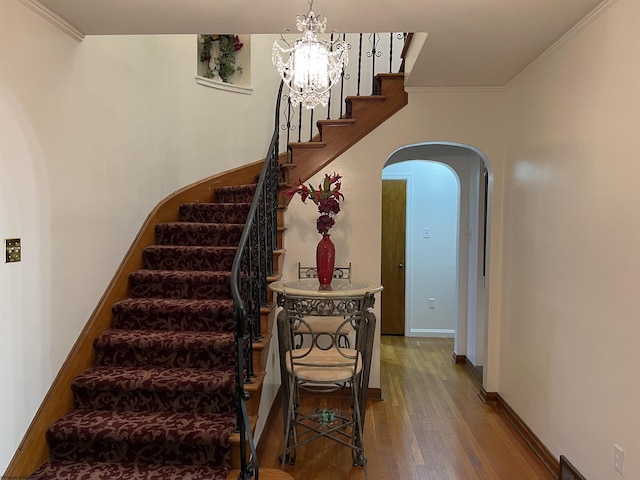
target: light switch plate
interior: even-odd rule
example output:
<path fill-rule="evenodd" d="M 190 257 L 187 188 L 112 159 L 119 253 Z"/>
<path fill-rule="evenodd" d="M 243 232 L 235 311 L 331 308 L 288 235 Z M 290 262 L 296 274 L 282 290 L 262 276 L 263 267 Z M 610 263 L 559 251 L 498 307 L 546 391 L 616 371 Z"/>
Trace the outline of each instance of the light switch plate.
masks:
<path fill-rule="evenodd" d="M 10 239 L 5 239 L 5 263 L 21 262 L 21 240 L 18 238 L 14 238 Z"/>

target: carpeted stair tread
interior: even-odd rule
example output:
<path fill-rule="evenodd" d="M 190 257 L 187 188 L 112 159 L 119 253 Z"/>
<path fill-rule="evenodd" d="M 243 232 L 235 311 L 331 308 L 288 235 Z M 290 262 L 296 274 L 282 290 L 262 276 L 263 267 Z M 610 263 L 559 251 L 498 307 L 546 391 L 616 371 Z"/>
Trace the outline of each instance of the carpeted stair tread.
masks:
<path fill-rule="evenodd" d="M 32 480 L 226 480 L 229 470 L 224 467 L 214 467 L 179 465 L 152 465 L 144 464 L 98 463 L 59 461 L 51 461 L 43 465 L 28 478 Z"/>
<path fill-rule="evenodd" d="M 233 263 L 237 248 L 233 246 L 184 246 L 162 245 L 154 245 L 143 248 L 143 254 L 145 269 L 164 270 L 211 271 L 230 271 Z"/>
<path fill-rule="evenodd" d="M 235 372 L 228 370 L 176 368 L 102 367 L 92 367 L 75 378 L 72 383 L 76 408 L 97 410 L 166 411 L 201 413 L 218 413 L 233 412 L 235 407 Z"/>
<path fill-rule="evenodd" d="M 244 223 L 234 224 L 206 223 L 195 222 L 168 222 L 155 225 L 156 243 L 160 245 L 190 245 L 213 246 L 237 246 L 244 228 Z"/>
<path fill-rule="evenodd" d="M 236 356 L 234 336 L 234 308 L 231 292 L 230 272 L 256 189 L 256 184 L 216 188 L 210 203 L 187 203 L 179 206 L 178 221 L 155 224 L 155 245 L 149 245 L 142 250 L 143 268 L 129 275 L 129 297 L 112 305 L 113 327 L 94 339 L 95 365 L 73 379 L 74 409 L 49 427 L 46 433 L 51 460 L 37 470 L 33 479 L 42 480 L 228 480 L 231 466 L 231 441 L 237 420 L 236 405 Z M 261 384 L 263 372 L 256 379 Z"/>
<path fill-rule="evenodd" d="M 183 391 L 201 391 L 212 393 L 218 388 L 229 389 L 229 382 L 233 383 L 235 376 L 232 371 L 227 371 L 211 369 L 199 369 L 177 368 L 168 369 L 151 367 L 147 368 L 121 367 L 92 367 L 76 377 L 72 382 L 73 388 L 89 388 L 93 389 L 116 388 L 125 390 L 142 389 L 152 391 L 164 392 L 179 389 Z"/>
<path fill-rule="evenodd" d="M 180 464 L 210 466 L 230 466 L 230 436 L 234 428 L 236 414 L 199 414 L 189 413 L 74 410 L 50 426 L 46 433 L 52 459 L 66 461 L 139 463 L 156 464 Z"/>
<path fill-rule="evenodd" d="M 252 203 L 186 203 L 181 205 L 179 209 L 181 221 L 190 222 L 212 223 L 231 224 L 245 223 Z"/>
<path fill-rule="evenodd" d="M 230 436 L 235 426 L 236 417 L 235 413 L 215 414 L 204 414 L 165 412 L 139 412 L 115 411 L 74 410 L 55 422 L 47 431 L 47 437 L 52 440 L 107 441 L 141 444 L 157 443 L 228 446 Z"/>
<path fill-rule="evenodd" d="M 234 364 L 234 332 L 171 332 L 151 330 L 108 330 L 94 340 L 94 346 L 96 357 L 96 365 L 103 366 L 144 367 L 189 368 L 232 369 Z"/>
<path fill-rule="evenodd" d="M 251 203 L 255 193 L 257 185 L 257 182 L 252 184 L 250 184 L 235 186 L 226 186 L 215 188 L 215 197 L 217 202 L 228 203 Z"/>
<path fill-rule="evenodd" d="M 233 332 L 176 332 L 131 330 L 117 330 L 113 329 L 107 331 L 102 334 L 95 340 L 94 345 L 99 346 L 103 344 L 120 344 L 152 349 L 185 349 L 185 348 L 197 350 L 206 349 L 224 349 L 234 345 L 234 341 Z"/>
<path fill-rule="evenodd" d="M 233 331 L 234 326 L 233 317 L 233 301 L 229 299 L 203 300 L 184 299 L 144 298 L 128 298 L 113 305 L 112 309 L 114 317 L 112 326 L 117 329 L 141 329 L 174 331 L 178 330 L 195 331 Z"/>
<path fill-rule="evenodd" d="M 230 283 L 231 273 L 227 271 L 191 271 L 157 270 L 142 269 L 131 273 L 129 279 L 132 297 L 159 298 L 221 299 L 231 297 Z"/>

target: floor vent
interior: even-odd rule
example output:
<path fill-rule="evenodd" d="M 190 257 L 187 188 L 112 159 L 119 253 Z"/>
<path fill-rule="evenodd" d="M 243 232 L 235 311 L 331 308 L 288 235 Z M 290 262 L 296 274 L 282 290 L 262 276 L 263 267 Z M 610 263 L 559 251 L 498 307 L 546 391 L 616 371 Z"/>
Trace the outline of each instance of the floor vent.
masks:
<path fill-rule="evenodd" d="M 559 480 L 586 480 L 586 477 L 579 473 L 577 469 L 562 455 L 560 457 L 560 476 Z"/>

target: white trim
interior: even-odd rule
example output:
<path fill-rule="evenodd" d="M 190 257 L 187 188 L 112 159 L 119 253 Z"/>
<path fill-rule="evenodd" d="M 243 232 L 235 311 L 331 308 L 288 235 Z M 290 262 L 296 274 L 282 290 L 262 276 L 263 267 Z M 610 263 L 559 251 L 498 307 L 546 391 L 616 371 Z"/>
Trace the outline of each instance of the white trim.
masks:
<path fill-rule="evenodd" d="M 504 85 L 500 86 L 437 86 L 415 87 L 409 87 L 405 85 L 405 92 L 410 93 L 470 93 L 493 92 L 508 92 L 516 82 L 547 57 L 567 43 L 602 15 L 610 8 L 618 2 L 618 0 L 604 0 L 592 10 L 548 48 L 519 72 L 508 82 Z"/>
<path fill-rule="evenodd" d="M 530 70 L 534 68 L 545 59 L 571 40 L 588 26 L 596 20 L 610 8 L 617 3 L 618 0 L 604 0 L 592 10 L 568 31 L 521 71 L 505 85 L 507 90 L 511 88 L 519 79 L 527 74 Z"/>
<path fill-rule="evenodd" d="M 411 329 L 410 333 L 414 336 L 430 337 L 453 338 L 455 335 L 455 330 L 451 329 Z"/>
<path fill-rule="evenodd" d="M 74 39 L 81 42 L 85 36 L 84 34 L 61 17 L 41 4 L 36 0 L 18 0 L 18 1 L 50 23 L 55 26 Z"/>
<path fill-rule="evenodd" d="M 504 92 L 509 89 L 505 86 L 437 86 L 415 87 L 409 87 L 405 86 L 405 91 L 408 93 L 474 93 L 497 92 Z"/>
<path fill-rule="evenodd" d="M 222 82 L 198 75 L 195 76 L 196 83 L 208 87 L 243 94 L 251 95 L 253 91 L 252 87 L 243 86 Z"/>

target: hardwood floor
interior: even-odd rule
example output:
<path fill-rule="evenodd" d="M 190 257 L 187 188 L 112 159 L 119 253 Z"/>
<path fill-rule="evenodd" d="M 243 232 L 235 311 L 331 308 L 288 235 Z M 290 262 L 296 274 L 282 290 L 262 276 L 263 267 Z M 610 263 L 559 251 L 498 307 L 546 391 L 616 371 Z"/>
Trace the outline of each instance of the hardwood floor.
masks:
<path fill-rule="evenodd" d="M 383 336 L 381 340 L 381 385 L 383 400 L 369 401 L 364 433 L 365 449 L 368 460 L 368 480 L 552 480 L 553 476 L 547 471 L 509 424 L 500 417 L 495 408 L 482 403 L 478 395 L 478 387 L 461 366 L 453 365 L 451 360 L 453 341 L 449 339 Z M 364 478 L 362 467 L 352 467 L 350 449 L 321 438 L 298 449 L 296 465 L 285 465 L 285 470 L 298 480 L 360 480 Z M 263 433 L 258 450 L 260 466 L 266 468 L 279 468 L 278 457 L 283 447 L 281 413 L 271 428 Z M 303 400 L 306 407 L 329 404 L 331 400 L 308 398 Z"/>

